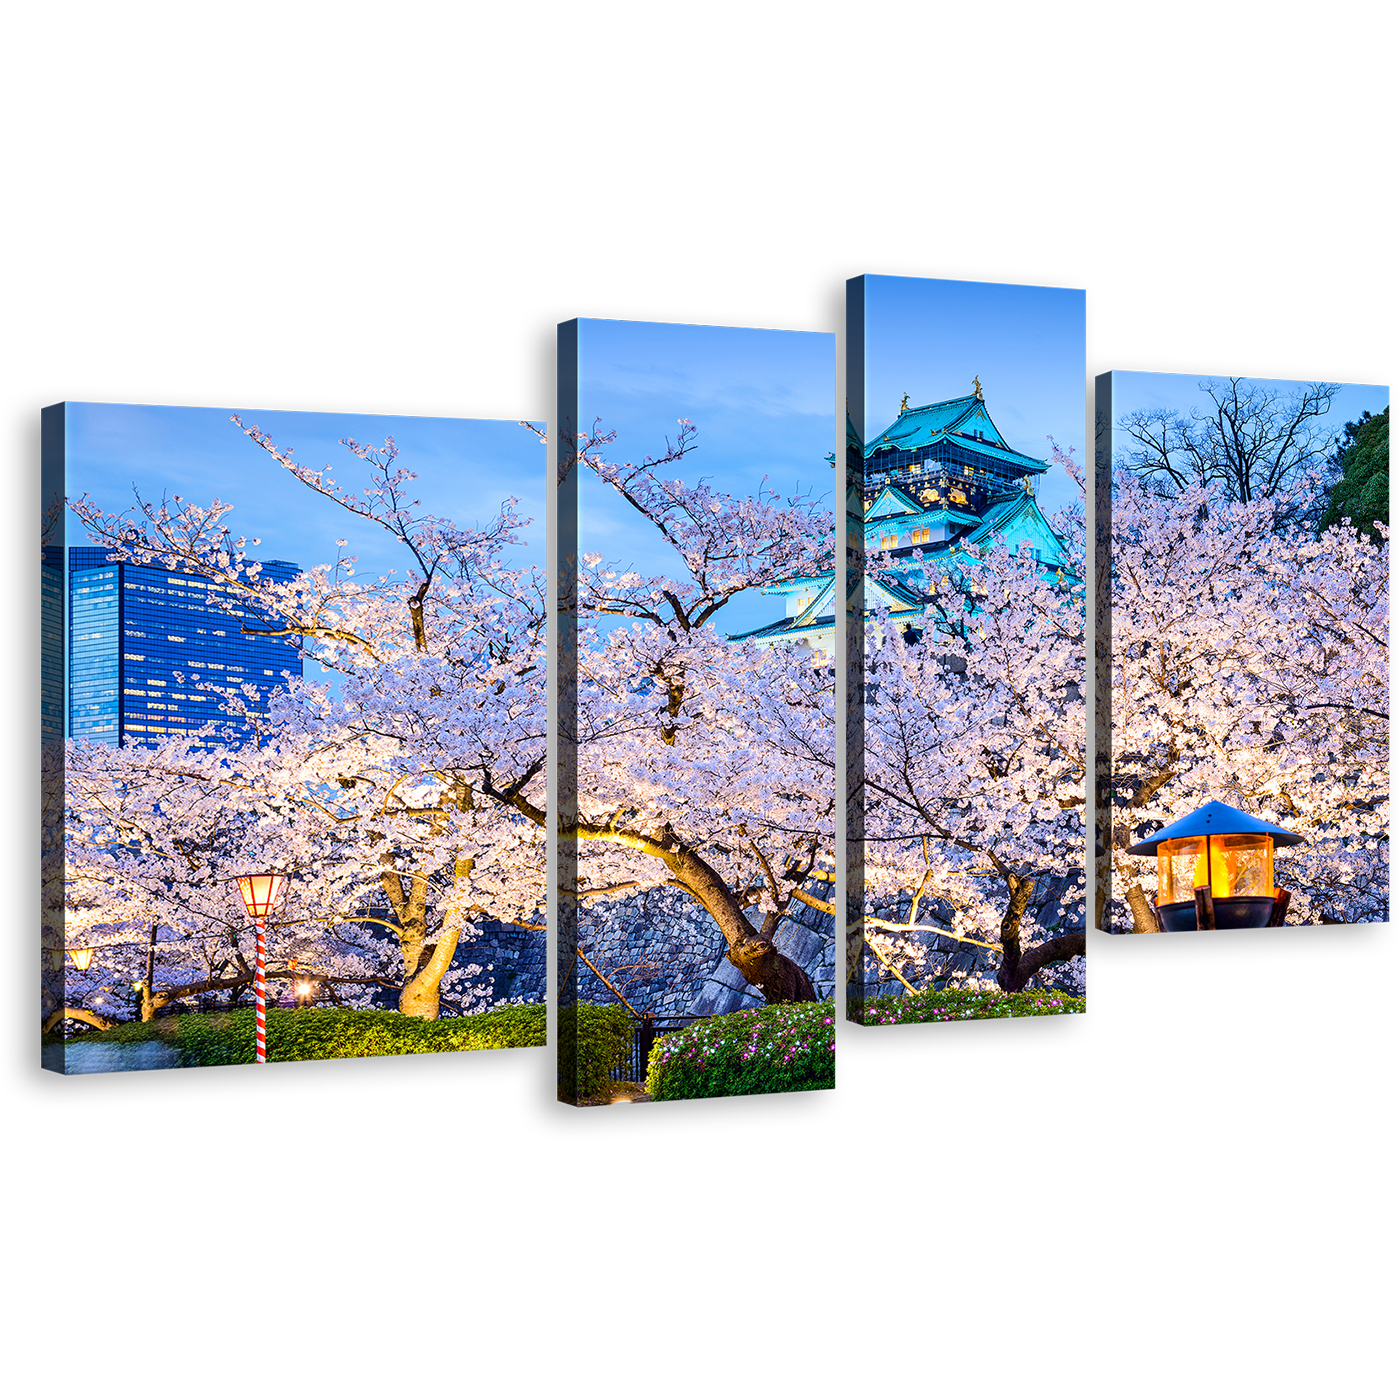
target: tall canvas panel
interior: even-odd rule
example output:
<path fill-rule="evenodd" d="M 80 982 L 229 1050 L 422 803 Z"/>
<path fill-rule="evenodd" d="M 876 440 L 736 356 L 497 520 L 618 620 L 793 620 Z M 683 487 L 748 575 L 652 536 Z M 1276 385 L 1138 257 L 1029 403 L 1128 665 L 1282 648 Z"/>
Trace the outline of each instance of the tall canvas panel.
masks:
<path fill-rule="evenodd" d="M 1084 293 L 1078 290 L 866 275 L 848 282 L 846 468 L 848 785 L 847 800 L 847 1017 L 874 1025 L 1071 1013 L 1084 1010 L 1086 749 L 1084 393 L 1085 353 Z"/>
<path fill-rule="evenodd" d="M 580 319 L 560 326 L 558 419 L 559 803 L 558 900 L 559 1098 L 576 1106 L 826 1088 L 834 1083 L 836 577 L 833 552 L 834 337 L 828 334 Z"/>

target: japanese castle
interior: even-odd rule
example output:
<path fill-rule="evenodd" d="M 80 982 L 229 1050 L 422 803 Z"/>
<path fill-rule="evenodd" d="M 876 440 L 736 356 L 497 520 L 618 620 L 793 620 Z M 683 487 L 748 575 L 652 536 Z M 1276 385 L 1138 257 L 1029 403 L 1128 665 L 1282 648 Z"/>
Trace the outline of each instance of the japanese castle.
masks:
<path fill-rule="evenodd" d="M 906 394 L 895 423 L 864 445 L 847 417 L 847 533 L 848 587 L 853 594 L 860 550 L 869 561 L 864 584 L 865 613 L 887 609 L 892 619 L 923 614 L 922 574 L 932 566 L 960 572 L 986 548 L 1003 542 L 1013 554 L 1030 554 L 1051 578 L 1065 571 L 1064 544 L 1040 510 L 1035 487 L 1049 465 L 1012 448 L 992 422 L 977 378 L 971 395 L 911 408 Z M 834 654 L 835 604 L 834 571 L 783 581 L 762 591 L 786 597 L 786 616 L 771 624 L 730 638 L 765 643 L 794 642 L 807 649 Z"/>

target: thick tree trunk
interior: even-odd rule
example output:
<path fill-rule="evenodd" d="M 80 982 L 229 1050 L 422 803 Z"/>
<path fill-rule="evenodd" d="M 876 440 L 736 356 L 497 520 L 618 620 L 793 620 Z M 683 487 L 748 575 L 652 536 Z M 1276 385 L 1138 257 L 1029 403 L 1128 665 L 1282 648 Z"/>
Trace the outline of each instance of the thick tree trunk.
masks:
<path fill-rule="evenodd" d="M 744 914 L 742 906 L 721 876 L 701 858 L 683 849 L 662 857 L 670 870 L 696 898 L 716 922 L 728 945 L 727 957 L 749 984 L 755 987 L 769 1003 L 811 1002 L 818 1000 L 814 986 L 804 970 L 774 947 L 773 936 L 782 916 L 772 913 L 766 916 L 762 929 L 756 930 Z"/>
<path fill-rule="evenodd" d="M 1023 951 L 1020 936 L 1020 925 L 1034 892 L 1036 881 L 1033 877 L 1018 877 L 1008 873 L 1007 877 L 1011 892 L 1009 904 L 1001 925 L 1002 964 L 997 976 L 998 985 L 1006 992 L 1018 992 L 1024 990 L 1033 976 L 1047 965 L 1083 955 L 1086 949 L 1086 934 L 1082 932 L 1060 935 Z"/>
<path fill-rule="evenodd" d="M 410 968 L 405 948 L 405 983 L 400 993 L 398 1010 L 403 1014 L 428 1019 L 437 1019 L 440 1012 L 440 983 L 451 964 L 459 942 L 460 928 L 458 924 L 440 929 L 435 942 L 427 945 L 421 936 L 417 939 L 418 954 Z"/>
<path fill-rule="evenodd" d="M 1057 936 L 1027 950 L 1020 955 L 1014 975 L 1009 983 L 1000 982 L 1006 991 L 1023 991 L 1032 977 L 1044 967 L 1053 963 L 1084 955 L 1086 948 L 1086 935 L 1081 932 Z"/>
<path fill-rule="evenodd" d="M 463 910 L 450 907 L 434 942 L 428 943 L 426 882 L 417 878 L 406 896 L 397 876 L 385 876 L 385 887 L 391 877 L 397 887 L 398 900 L 394 908 L 400 923 L 400 942 L 404 960 L 405 980 L 399 998 L 399 1010 L 402 1014 L 436 1020 L 440 1013 L 440 985 L 455 956 L 465 918 Z M 465 858 L 454 863 L 454 882 L 467 880 L 473 863 Z"/>
<path fill-rule="evenodd" d="M 729 962 L 770 1002 L 818 1001 L 813 984 L 802 968 L 775 948 L 772 935 L 780 916 L 770 915 L 761 931 L 755 930 L 745 916 L 742 905 L 721 876 L 701 858 L 685 848 L 669 831 L 663 840 L 580 823 L 570 828 L 561 828 L 561 838 L 612 841 L 633 847 L 662 861 L 681 886 L 691 893 L 712 917 L 727 941 Z M 511 804 L 542 826 L 547 822 L 544 813 L 516 794 Z"/>
<path fill-rule="evenodd" d="M 1140 884 L 1134 884 L 1127 889 L 1126 898 L 1133 915 L 1133 934 L 1158 932 L 1158 925 L 1150 901 Z"/>
<path fill-rule="evenodd" d="M 156 1007 L 154 992 L 155 962 L 156 943 L 158 924 L 152 924 L 147 949 L 145 976 L 139 988 L 141 1003 L 141 1022 L 148 1022 L 154 1019 Z"/>
<path fill-rule="evenodd" d="M 1034 891 L 1036 881 L 1032 878 L 1023 878 L 1007 872 L 1005 877 L 1008 883 L 1010 898 L 1000 926 L 999 938 L 1002 948 L 1002 963 L 997 975 L 998 984 L 1006 991 L 1022 990 L 1028 977 L 1018 982 L 1018 972 L 1022 958 L 1020 935 L 1020 924 Z"/>
<path fill-rule="evenodd" d="M 804 969 L 776 949 L 771 940 L 758 933 L 751 932 L 730 944 L 727 957 L 751 985 L 755 986 L 769 1003 L 813 1002 L 818 999 L 813 984 Z"/>

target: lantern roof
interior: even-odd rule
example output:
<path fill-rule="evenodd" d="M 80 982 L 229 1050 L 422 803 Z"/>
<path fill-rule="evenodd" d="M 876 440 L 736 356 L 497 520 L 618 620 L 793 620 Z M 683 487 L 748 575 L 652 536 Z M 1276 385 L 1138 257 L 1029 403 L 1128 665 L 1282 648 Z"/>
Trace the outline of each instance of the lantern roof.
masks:
<path fill-rule="evenodd" d="M 1273 836 L 1275 847 L 1285 847 L 1305 843 L 1305 837 L 1289 832 L 1283 828 L 1218 801 L 1211 801 L 1195 811 L 1163 828 L 1151 837 L 1127 848 L 1127 855 L 1155 855 L 1161 842 L 1187 837 L 1235 834 L 1267 834 Z"/>

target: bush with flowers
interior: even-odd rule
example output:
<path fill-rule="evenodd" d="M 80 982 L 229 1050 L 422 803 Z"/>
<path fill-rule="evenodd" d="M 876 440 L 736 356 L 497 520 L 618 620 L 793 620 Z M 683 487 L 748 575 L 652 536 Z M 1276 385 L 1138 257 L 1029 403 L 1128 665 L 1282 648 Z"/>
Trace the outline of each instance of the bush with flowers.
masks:
<path fill-rule="evenodd" d="M 659 1037 L 649 1059 L 646 1090 L 655 1099 L 681 1099 L 834 1088 L 834 1003 L 830 1001 L 775 1004 L 708 1018 L 682 1031 Z"/>
<path fill-rule="evenodd" d="M 882 1025 L 973 1020 L 1083 1013 L 1086 1005 L 1085 998 L 1056 990 L 1028 990 L 1010 993 L 995 989 L 951 989 L 940 991 L 928 990 L 900 996 L 884 996 L 865 1000 L 863 1015 L 853 1013 L 852 1018 L 868 1025 Z"/>

